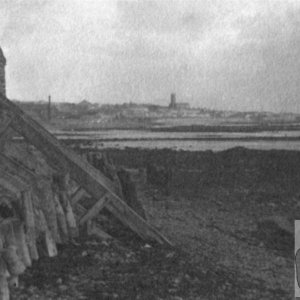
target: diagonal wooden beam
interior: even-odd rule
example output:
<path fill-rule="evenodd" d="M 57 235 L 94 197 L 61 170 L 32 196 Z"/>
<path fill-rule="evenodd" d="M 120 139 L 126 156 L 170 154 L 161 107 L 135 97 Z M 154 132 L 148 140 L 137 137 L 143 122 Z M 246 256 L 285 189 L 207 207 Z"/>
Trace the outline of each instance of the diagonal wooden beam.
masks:
<path fill-rule="evenodd" d="M 25 191 L 30 189 L 30 186 L 23 180 L 14 175 L 11 174 L 5 170 L 0 166 L 0 186 L 1 186 L 7 190 L 18 196 L 21 193 L 19 192 Z"/>
<path fill-rule="evenodd" d="M 87 225 L 87 231 L 88 235 L 95 235 L 102 239 L 112 239 L 114 238 L 100 228 L 96 223 L 95 221 L 89 220 L 86 225 Z M 78 204 L 77 203 L 76 208 L 79 212 L 82 215 L 86 214 L 87 210 L 80 204 Z"/>
<path fill-rule="evenodd" d="M 0 165 L 3 169 L 7 170 L 11 173 L 14 174 L 19 177 L 23 180 L 27 182 L 35 183 L 37 179 L 37 175 L 35 174 L 23 164 L 7 156 L 0 152 Z"/>
<path fill-rule="evenodd" d="M 86 213 L 79 221 L 79 225 L 82 225 L 99 214 L 100 211 L 102 210 L 109 200 L 109 194 L 107 193 L 97 201 Z"/>
<path fill-rule="evenodd" d="M 9 128 L 11 124 L 11 120 L 12 122 L 11 118 L 7 118 L 4 122 L 5 123 L 1 124 L 0 131 L 0 140 L 2 137 Z"/>
<path fill-rule="evenodd" d="M 0 126 L 0 152 L 2 152 L 5 146 L 5 143 L 12 138 L 13 134 L 13 131 L 11 127 L 10 128 L 11 122 L 11 118 L 7 118 L 4 123 L 3 122 Z"/>
<path fill-rule="evenodd" d="M 145 239 L 152 239 L 163 244 L 172 244 L 162 234 L 149 224 L 142 218 L 123 201 L 118 194 L 118 190 L 114 183 L 98 170 L 83 160 L 71 150 L 61 144 L 56 138 L 4 96 L 0 94 L 0 106 L 4 109 L 13 117 L 11 126 L 29 142 L 41 151 L 50 165 L 58 170 L 69 172 L 70 176 L 74 180 L 88 192 L 93 198 L 97 199 L 105 191 L 110 194 L 110 201 L 106 204 L 106 208 L 122 222 L 128 226 L 140 236 Z"/>
<path fill-rule="evenodd" d="M 94 221 L 94 223 L 92 223 L 89 229 L 89 230 L 88 234 L 90 235 L 94 235 L 99 238 L 103 240 L 110 240 L 114 238 L 108 234 L 104 231 L 98 226 L 97 225 Z"/>
<path fill-rule="evenodd" d="M 70 201 L 72 206 L 73 206 L 83 198 L 83 197 L 88 195 L 86 191 L 83 188 L 79 187 L 73 194 Z"/>

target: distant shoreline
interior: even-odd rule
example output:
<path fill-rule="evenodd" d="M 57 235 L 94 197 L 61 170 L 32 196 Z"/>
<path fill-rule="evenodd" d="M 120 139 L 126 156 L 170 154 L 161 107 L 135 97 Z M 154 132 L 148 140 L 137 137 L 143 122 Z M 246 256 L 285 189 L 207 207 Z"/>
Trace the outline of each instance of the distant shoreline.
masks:
<path fill-rule="evenodd" d="M 104 138 L 106 139 L 93 137 L 80 138 L 74 137 L 75 138 L 61 137 L 60 138 L 58 134 L 58 139 L 63 141 L 82 142 L 86 141 L 109 142 L 116 142 L 139 141 L 193 141 L 300 141 L 300 136 L 294 137 L 214 137 L 208 138 L 210 137 L 196 138 L 141 138 Z"/>
<path fill-rule="evenodd" d="M 117 126 L 109 127 L 89 127 L 67 128 L 61 128 L 52 132 L 61 132 L 59 131 L 74 133 L 78 132 L 105 131 L 121 130 L 123 131 L 127 130 L 161 132 L 210 132 L 239 133 L 249 133 L 262 132 L 291 131 L 295 131 L 300 130 L 300 124 L 296 123 L 296 124 L 274 124 L 266 125 L 240 124 L 232 125 L 234 124 L 222 125 L 194 125 L 166 126 L 160 126 L 156 127 L 152 126 L 146 127 L 141 126 L 131 127 L 121 127 Z"/>

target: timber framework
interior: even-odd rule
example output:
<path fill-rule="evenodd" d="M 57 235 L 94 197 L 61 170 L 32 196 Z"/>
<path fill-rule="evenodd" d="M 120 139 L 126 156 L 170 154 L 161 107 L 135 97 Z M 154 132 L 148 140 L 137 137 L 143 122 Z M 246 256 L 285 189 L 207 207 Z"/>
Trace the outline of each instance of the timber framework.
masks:
<path fill-rule="evenodd" d="M 42 255 L 53 256 L 57 255 L 57 249 L 56 244 L 67 242 L 73 237 L 78 236 L 79 227 L 92 227 L 92 231 L 104 237 L 109 236 L 91 221 L 105 208 L 111 212 L 117 219 L 145 240 L 152 240 L 162 244 L 171 245 L 170 241 L 151 225 L 131 207 L 126 203 L 117 183 L 104 173 L 94 167 L 76 153 L 59 142 L 53 135 L 20 109 L 17 105 L 0 93 L 0 249 L 1 253 L 0 260 L 0 299 L 9 299 L 9 293 L 8 282 L 17 285 L 19 275 L 36 260 Z M 34 149 L 38 150 L 53 175 L 51 181 L 46 175 L 37 171 L 40 166 L 39 161 L 31 163 L 38 159 L 34 154 L 30 153 L 31 158 L 24 159 L 17 150 L 4 151 L 6 143 L 11 139 L 14 132 L 23 138 L 29 150 Z M 72 196 L 67 191 L 68 181 L 72 181 Z M 90 197 L 88 203 L 81 203 L 86 195 Z M 39 244 L 43 245 L 41 250 Z"/>

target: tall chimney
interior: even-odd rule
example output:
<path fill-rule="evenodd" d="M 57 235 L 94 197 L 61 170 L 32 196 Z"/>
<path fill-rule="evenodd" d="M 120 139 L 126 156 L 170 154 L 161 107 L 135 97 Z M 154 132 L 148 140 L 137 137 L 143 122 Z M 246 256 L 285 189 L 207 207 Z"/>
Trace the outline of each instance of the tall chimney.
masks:
<path fill-rule="evenodd" d="M 47 110 L 48 116 L 48 120 L 50 123 L 51 119 L 51 95 L 49 95 L 48 98 L 48 112 Z"/>

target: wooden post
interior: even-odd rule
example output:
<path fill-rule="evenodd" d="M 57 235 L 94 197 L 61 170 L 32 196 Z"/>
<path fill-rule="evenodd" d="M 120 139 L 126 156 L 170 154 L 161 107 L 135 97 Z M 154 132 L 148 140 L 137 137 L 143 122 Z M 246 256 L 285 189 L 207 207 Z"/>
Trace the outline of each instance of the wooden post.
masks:
<path fill-rule="evenodd" d="M 3 225 L 1 229 L 2 232 L 4 236 L 3 235 L 4 240 L 3 238 L 4 245 L 3 243 L 3 248 L 5 248 L 12 245 L 15 246 L 16 246 L 16 240 L 13 228 L 12 222 L 8 220 L 8 222 Z"/>
<path fill-rule="evenodd" d="M 18 255 L 17 252 L 17 247 L 15 246 L 9 246 L 3 250 L 2 256 L 5 261 L 7 265 L 8 270 L 11 275 L 16 276 L 22 274 L 25 270 L 26 268 L 21 259 Z"/>
<path fill-rule="evenodd" d="M 146 217 L 144 209 L 142 205 L 137 196 L 137 192 L 135 184 L 131 178 L 131 176 L 129 172 L 123 168 L 117 172 L 117 173 L 120 183 L 122 191 L 123 197 L 126 203 L 137 213 L 144 219 L 146 219 Z"/>
<path fill-rule="evenodd" d="M 62 207 L 57 194 L 54 194 L 54 199 L 56 211 L 58 226 L 59 232 L 63 243 L 66 243 L 69 239 L 68 229 L 66 219 L 63 208 Z"/>
<path fill-rule="evenodd" d="M 3 276 L 0 276 L 0 300 L 8 300 L 10 299 L 10 295 L 8 285 L 7 278 Z"/>
<path fill-rule="evenodd" d="M 0 275 L 0 300 L 9 300 L 10 298 L 9 288 L 8 286 L 7 277 L 2 275 Z"/>
<path fill-rule="evenodd" d="M 15 232 L 16 246 L 17 244 L 19 254 L 23 262 L 26 267 L 30 267 L 32 264 L 29 251 L 28 246 L 26 242 L 26 238 L 24 230 L 24 225 L 21 221 L 17 221 L 13 223 L 14 234 Z"/>
<path fill-rule="evenodd" d="M 9 278 L 8 283 L 10 288 L 11 287 L 15 288 L 19 287 L 19 277 L 18 275 L 14 275 L 10 277 Z"/>
<path fill-rule="evenodd" d="M 42 234 L 43 247 L 46 249 L 47 256 L 52 257 L 56 256 L 57 254 L 57 249 L 56 244 L 51 232 L 48 227 L 45 217 L 41 209 L 38 212 Z"/>
<path fill-rule="evenodd" d="M 10 222 L 4 226 L 1 231 L 4 235 L 4 242 L 2 250 L 2 257 L 6 263 L 7 267 L 8 270 L 11 275 L 16 275 L 16 276 L 24 272 L 26 268 L 17 252 L 16 239 L 14 233 L 13 226 L 12 222 Z"/>
<path fill-rule="evenodd" d="M 36 245 L 36 244 L 35 221 L 32 200 L 30 191 L 29 191 L 22 192 L 23 209 L 24 213 L 24 217 L 26 229 L 26 236 L 30 254 L 32 260 L 38 260 L 39 257 Z"/>
<path fill-rule="evenodd" d="M 58 227 L 58 223 L 55 204 L 55 200 L 54 197 L 55 197 L 53 189 L 50 182 L 49 181 L 43 180 L 39 180 L 36 188 L 35 197 L 38 197 L 41 203 L 41 207 L 40 207 L 43 212 L 44 215 L 48 226 L 48 228 L 51 232 L 54 239 L 57 243 L 61 243 L 61 237 L 59 233 Z"/>
<path fill-rule="evenodd" d="M 10 298 L 9 289 L 7 279 L 9 276 L 10 275 L 7 269 L 7 267 L 6 263 L 0 255 L 0 300 L 9 300 Z M 0 240 L 0 250 L 3 251 L 3 240 L 2 242 L 3 237 L 1 235 Z"/>
<path fill-rule="evenodd" d="M 74 238 L 74 237 L 78 237 L 79 234 L 77 225 L 75 216 L 71 205 L 69 201 L 66 202 L 65 211 L 66 219 L 69 231 L 70 236 Z"/>
<path fill-rule="evenodd" d="M 56 183 L 56 188 L 55 188 L 59 196 L 59 199 L 64 211 L 68 230 L 70 237 L 77 237 L 79 233 L 72 207 L 70 203 L 70 199 L 68 193 L 68 189 L 69 175 L 67 174 L 56 174 L 54 177 L 54 183 Z"/>

